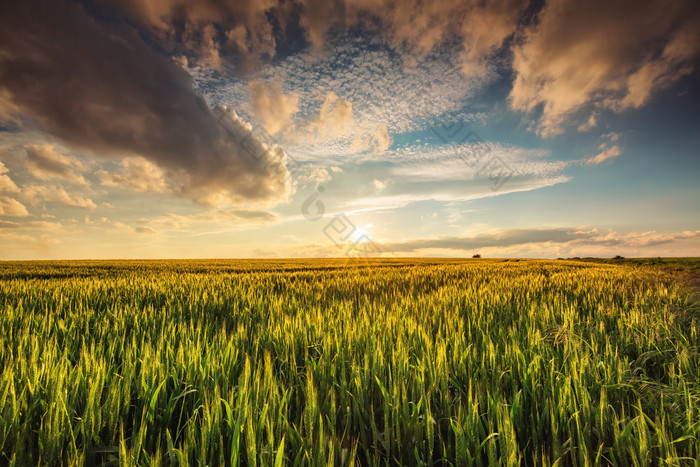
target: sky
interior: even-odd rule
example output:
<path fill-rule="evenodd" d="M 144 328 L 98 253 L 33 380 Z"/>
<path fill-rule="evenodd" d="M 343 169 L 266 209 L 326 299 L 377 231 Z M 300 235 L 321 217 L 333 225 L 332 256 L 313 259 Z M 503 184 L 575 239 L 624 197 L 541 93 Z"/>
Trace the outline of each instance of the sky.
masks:
<path fill-rule="evenodd" d="M 370 256 L 527 257 L 700 256 L 700 5 L 697 1 L 453 0 L 96 0 L 4 1 L 0 6 L 0 259 L 365 257 Z"/>

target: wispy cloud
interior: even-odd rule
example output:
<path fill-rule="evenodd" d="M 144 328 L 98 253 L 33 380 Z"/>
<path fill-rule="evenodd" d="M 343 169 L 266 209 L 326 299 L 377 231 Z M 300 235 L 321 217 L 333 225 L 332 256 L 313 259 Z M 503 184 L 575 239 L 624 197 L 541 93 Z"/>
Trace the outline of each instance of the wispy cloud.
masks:
<path fill-rule="evenodd" d="M 269 211 L 264 211 L 240 209 L 225 209 L 193 214 L 185 214 L 167 213 L 147 218 L 142 218 L 138 220 L 140 227 L 135 230 L 139 232 L 177 231 L 201 234 L 238 230 L 242 228 L 249 228 L 268 224 L 277 220 L 277 216 Z"/>
<path fill-rule="evenodd" d="M 601 152 L 594 156 L 586 160 L 586 165 L 596 165 L 606 160 L 613 159 L 621 155 L 621 150 L 619 146 L 615 145 L 608 147 L 603 143 L 600 148 Z"/>
<path fill-rule="evenodd" d="M 492 190 L 488 183 L 466 185 L 463 183 L 447 187 L 430 183 L 422 183 L 395 187 L 393 191 L 400 190 L 398 194 L 353 199 L 343 203 L 339 206 L 339 211 L 350 215 L 371 212 L 385 212 L 406 207 L 418 202 L 433 201 L 444 203 L 450 203 L 471 201 L 505 195 L 514 193 L 531 191 L 570 181 L 571 177 L 565 176 L 553 177 L 555 178 L 527 179 L 509 181 L 508 185 L 497 191 Z"/>
<path fill-rule="evenodd" d="M 35 221 L 19 222 L 0 220 L 0 229 L 5 230 L 22 230 L 37 231 L 54 232 L 63 230 L 62 224 L 57 222 Z"/>
<path fill-rule="evenodd" d="M 488 148 L 488 155 L 474 155 L 474 146 L 468 143 L 457 144 L 436 145 L 426 146 L 416 145 L 403 147 L 390 151 L 387 155 L 387 160 L 392 162 L 391 175 L 426 181 L 433 180 L 468 180 L 480 176 L 479 171 L 488 158 L 496 157 L 503 161 L 512 171 L 520 176 L 545 177 L 552 177 L 560 175 L 567 168 L 573 165 L 576 161 L 551 160 L 547 151 L 533 150 L 493 143 L 485 143 Z M 474 164 L 466 164 L 464 158 L 476 159 Z"/>

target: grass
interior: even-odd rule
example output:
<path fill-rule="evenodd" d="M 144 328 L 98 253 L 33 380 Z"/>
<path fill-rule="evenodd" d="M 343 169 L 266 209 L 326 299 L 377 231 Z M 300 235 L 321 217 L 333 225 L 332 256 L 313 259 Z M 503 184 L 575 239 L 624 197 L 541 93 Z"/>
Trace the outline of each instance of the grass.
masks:
<path fill-rule="evenodd" d="M 700 465 L 700 419 L 699 310 L 681 277 L 658 265 L 564 261 L 466 259 L 462 260 L 375 260 L 358 264 L 335 260 L 230 261 L 125 261 L 0 263 L 0 464 L 243 465 L 550 465 Z M 692 273 L 699 260 L 686 260 Z"/>

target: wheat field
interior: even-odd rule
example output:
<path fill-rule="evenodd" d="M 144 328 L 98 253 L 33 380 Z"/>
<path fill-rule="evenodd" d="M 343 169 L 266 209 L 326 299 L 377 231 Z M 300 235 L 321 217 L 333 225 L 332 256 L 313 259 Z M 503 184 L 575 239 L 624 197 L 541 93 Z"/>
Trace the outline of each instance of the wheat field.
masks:
<path fill-rule="evenodd" d="M 223 261 L 109 261 L 0 263 L 0 465 L 456 465 L 700 465 L 700 402 L 699 311 L 681 275 L 655 266 L 574 261 L 381 259 L 357 263 L 338 260 Z"/>

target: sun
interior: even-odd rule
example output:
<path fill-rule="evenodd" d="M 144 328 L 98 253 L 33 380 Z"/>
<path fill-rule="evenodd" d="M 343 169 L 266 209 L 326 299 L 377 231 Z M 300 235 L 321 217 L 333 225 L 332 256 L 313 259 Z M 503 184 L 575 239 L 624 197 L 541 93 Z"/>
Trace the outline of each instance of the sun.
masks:
<path fill-rule="evenodd" d="M 371 228 L 372 228 L 373 224 L 369 223 L 363 226 L 359 226 L 355 228 L 350 238 L 350 242 L 356 243 L 360 241 L 364 238 L 371 238 L 370 232 Z"/>

